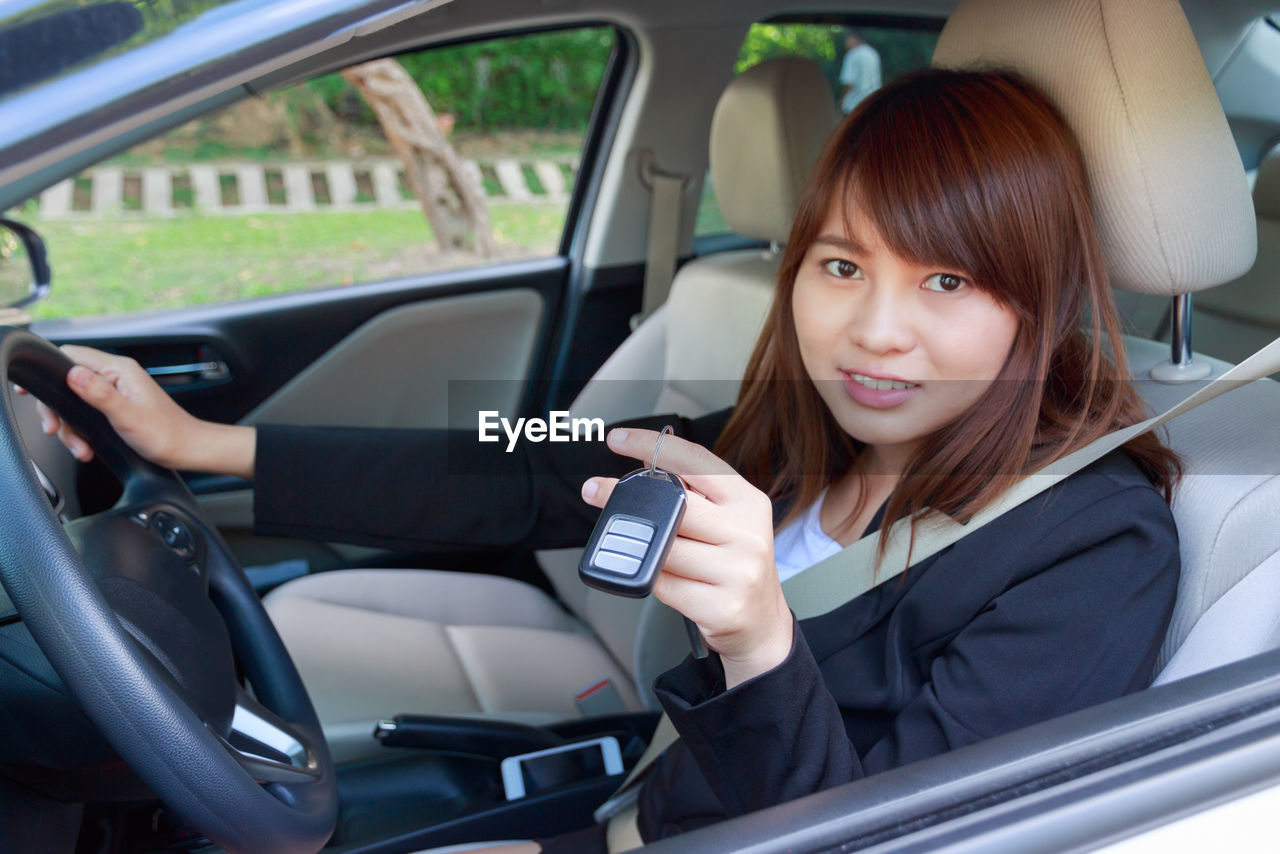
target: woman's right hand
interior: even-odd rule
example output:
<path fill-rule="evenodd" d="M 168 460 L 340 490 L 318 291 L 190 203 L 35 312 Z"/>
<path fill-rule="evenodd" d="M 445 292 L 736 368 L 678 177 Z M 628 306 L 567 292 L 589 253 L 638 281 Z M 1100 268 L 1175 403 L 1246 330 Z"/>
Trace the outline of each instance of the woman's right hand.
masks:
<path fill-rule="evenodd" d="M 230 468 L 228 473 L 245 474 L 242 467 L 208 466 L 209 445 L 225 445 L 228 438 L 240 440 L 234 444 L 242 446 L 247 442 L 252 453 L 252 429 L 215 424 L 197 419 L 179 406 L 134 359 L 76 345 L 65 345 L 61 349 L 76 365 L 67 374 L 67 385 L 83 400 L 103 413 L 121 438 L 140 455 L 165 468 L 209 471 Z M 87 462 L 93 458 L 93 448 L 44 403 L 37 402 L 43 431 L 48 435 L 56 435 L 78 460 Z M 249 436 L 229 436 L 228 431 L 247 431 Z"/>

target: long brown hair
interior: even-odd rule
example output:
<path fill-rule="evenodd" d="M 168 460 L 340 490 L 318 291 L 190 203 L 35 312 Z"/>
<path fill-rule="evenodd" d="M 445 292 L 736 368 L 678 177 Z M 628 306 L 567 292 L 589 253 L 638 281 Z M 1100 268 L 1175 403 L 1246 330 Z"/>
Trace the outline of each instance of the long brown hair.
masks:
<path fill-rule="evenodd" d="M 802 367 L 791 300 L 798 271 L 834 202 L 841 200 L 847 221 L 855 209 L 868 218 L 889 250 L 911 262 L 962 270 L 1018 318 L 1016 339 L 1000 374 L 972 407 L 919 442 L 888 500 L 877 555 L 882 558 L 889 527 L 900 518 L 918 519 L 931 509 L 965 522 L 1023 476 L 1107 433 L 1145 419 L 1145 407 L 1132 384 L 1091 207 L 1086 167 L 1077 141 L 1059 111 L 1042 91 L 1015 72 L 927 69 L 902 78 L 871 95 L 843 121 L 822 152 L 803 191 L 782 260 L 774 302 L 750 360 L 735 410 L 714 450 L 773 499 L 792 502 L 779 528 L 804 511 L 830 482 L 856 465 L 859 446 L 835 421 Z M 1123 446 L 1168 502 L 1182 469 L 1179 458 L 1151 431 Z M 867 490 L 863 488 L 850 522 L 863 511 Z"/>

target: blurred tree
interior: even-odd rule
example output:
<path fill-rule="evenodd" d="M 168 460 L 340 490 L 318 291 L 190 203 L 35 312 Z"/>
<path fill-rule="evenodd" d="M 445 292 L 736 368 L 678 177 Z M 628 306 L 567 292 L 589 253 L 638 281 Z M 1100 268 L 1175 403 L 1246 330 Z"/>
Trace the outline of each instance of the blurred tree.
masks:
<path fill-rule="evenodd" d="M 490 257 L 496 249 L 483 192 L 476 179 L 464 169 L 462 161 L 448 142 L 435 114 L 419 86 L 395 59 L 387 58 L 353 66 L 339 73 L 362 94 L 377 118 L 388 140 L 404 165 L 407 181 L 430 223 L 439 246 L 445 250 L 472 250 L 482 257 Z"/>
<path fill-rule="evenodd" d="M 749 30 L 741 49 L 735 67 L 735 73 L 740 73 L 764 60 L 780 56 L 803 56 L 816 60 L 828 71 L 837 66 L 843 54 L 843 28 L 839 26 L 807 24 L 754 24 Z"/>

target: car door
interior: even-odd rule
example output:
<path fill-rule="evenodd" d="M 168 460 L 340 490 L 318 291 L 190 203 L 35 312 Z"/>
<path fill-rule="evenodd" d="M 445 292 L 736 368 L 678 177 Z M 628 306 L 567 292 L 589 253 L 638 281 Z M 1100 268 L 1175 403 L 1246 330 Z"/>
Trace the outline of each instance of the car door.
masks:
<path fill-rule="evenodd" d="M 571 284 L 570 245 L 585 199 L 581 188 L 597 162 L 609 105 L 618 95 L 626 43 L 612 27 L 595 26 L 497 36 L 400 54 L 382 62 L 381 72 L 411 83 L 431 109 L 426 143 L 444 138 L 466 181 L 482 194 L 493 245 L 474 227 L 462 247 L 441 245 L 413 187 L 412 159 L 400 129 L 390 136 L 349 72 L 330 70 L 183 125 L 46 188 L 16 211 L 44 236 L 56 274 L 53 294 L 35 310 L 34 331 L 57 343 L 87 344 L 137 359 L 188 411 L 212 420 L 399 428 L 475 426 L 479 410 L 495 410 L 508 417 L 542 410 L 550 361 L 563 332 L 564 297 Z M 391 555 L 354 547 L 253 537 L 252 485 L 232 478 L 190 475 L 187 481 L 247 566 L 277 566 L 266 579 L 360 563 L 502 568 L 509 555 Z M 91 465 L 74 475 L 87 511 L 111 501 L 114 485 L 104 470 Z"/>

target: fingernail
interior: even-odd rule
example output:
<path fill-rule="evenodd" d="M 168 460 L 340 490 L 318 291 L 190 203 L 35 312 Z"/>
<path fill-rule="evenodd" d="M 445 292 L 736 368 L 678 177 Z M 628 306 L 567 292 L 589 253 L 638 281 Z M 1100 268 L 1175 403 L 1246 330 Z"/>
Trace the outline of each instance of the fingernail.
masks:
<path fill-rule="evenodd" d="M 598 484 L 593 480 L 589 480 L 584 483 L 581 491 L 584 499 L 588 501 L 595 497 L 598 491 Z"/>
<path fill-rule="evenodd" d="M 87 369 L 82 366 L 75 366 L 68 372 L 68 380 L 71 385 L 76 386 L 82 386 L 86 382 L 88 373 Z"/>
<path fill-rule="evenodd" d="M 627 429 L 623 428 L 615 428 L 609 432 L 608 440 L 609 444 L 615 446 L 620 446 L 624 444 L 629 434 Z"/>

